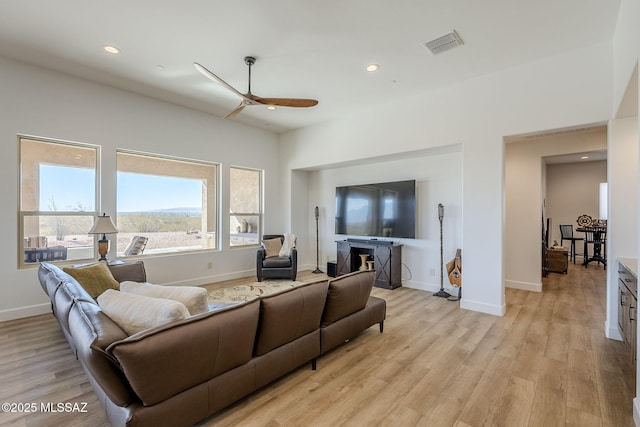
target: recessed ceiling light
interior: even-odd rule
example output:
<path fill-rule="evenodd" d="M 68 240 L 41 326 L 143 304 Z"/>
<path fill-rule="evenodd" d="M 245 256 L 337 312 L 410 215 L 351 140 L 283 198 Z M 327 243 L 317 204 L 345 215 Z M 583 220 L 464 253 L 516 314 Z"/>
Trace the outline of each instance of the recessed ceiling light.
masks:
<path fill-rule="evenodd" d="M 379 65 L 377 64 L 370 64 L 366 66 L 366 71 L 370 72 L 374 72 L 379 70 Z"/>
<path fill-rule="evenodd" d="M 276 110 L 276 107 L 272 105 L 268 105 L 270 106 L 267 106 L 267 109 L 271 111 Z"/>
<path fill-rule="evenodd" d="M 121 51 L 116 46 L 110 45 L 105 45 L 104 48 L 105 51 L 111 54 L 117 54 Z"/>

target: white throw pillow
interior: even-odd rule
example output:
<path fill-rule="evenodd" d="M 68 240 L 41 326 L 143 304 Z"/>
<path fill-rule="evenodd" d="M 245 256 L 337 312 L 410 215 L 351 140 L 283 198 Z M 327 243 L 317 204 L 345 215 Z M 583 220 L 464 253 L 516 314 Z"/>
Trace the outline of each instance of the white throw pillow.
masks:
<path fill-rule="evenodd" d="M 203 313 L 208 311 L 208 293 L 206 289 L 200 287 L 188 286 L 168 286 L 128 281 L 120 283 L 120 291 L 128 293 L 178 301 L 185 305 L 191 315 Z"/>
<path fill-rule="evenodd" d="M 131 335 L 144 330 L 189 317 L 190 315 L 185 305 L 177 301 L 132 294 L 109 289 L 101 294 L 97 299 L 97 301 L 103 312 L 124 330 L 127 334 Z"/>

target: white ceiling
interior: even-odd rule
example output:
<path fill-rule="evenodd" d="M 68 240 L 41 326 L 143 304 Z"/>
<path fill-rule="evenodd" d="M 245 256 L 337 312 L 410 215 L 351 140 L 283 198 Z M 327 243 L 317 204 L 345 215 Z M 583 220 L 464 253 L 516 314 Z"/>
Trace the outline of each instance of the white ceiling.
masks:
<path fill-rule="evenodd" d="M 238 105 L 239 99 L 195 70 L 192 63 L 198 61 L 240 91 L 246 93 L 247 71 L 243 58 L 249 54 L 257 58 L 252 77 L 252 93 L 264 97 L 297 97 L 319 99 L 319 105 L 308 109 L 281 108 L 271 112 L 260 106 L 250 106 L 231 120 L 278 132 L 323 122 L 356 110 L 429 91 L 438 87 L 575 49 L 612 40 L 620 0 L 398 0 L 333 0 L 317 1 L 283 0 L 204 1 L 146 0 L 101 2 L 93 0 L 6 0 L 0 4 L 0 55 L 81 77 L 224 117 Z M 465 45 L 434 56 L 423 44 L 448 33 L 456 29 Z M 104 44 L 113 44 L 122 50 L 116 57 L 103 51 Z M 370 63 L 381 64 L 378 73 L 367 73 L 363 68 Z"/>

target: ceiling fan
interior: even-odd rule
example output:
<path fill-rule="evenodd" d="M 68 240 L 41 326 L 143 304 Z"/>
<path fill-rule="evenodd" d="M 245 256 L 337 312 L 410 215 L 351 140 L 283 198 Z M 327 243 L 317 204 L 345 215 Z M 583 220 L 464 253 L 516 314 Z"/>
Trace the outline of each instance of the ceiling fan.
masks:
<path fill-rule="evenodd" d="M 247 93 L 243 94 L 206 68 L 197 62 L 194 62 L 194 67 L 206 77 L 221 84 L 221 85 L 240 97 L 241 101 L 237 108 L 226 116 L 225 119 L 234 116 L 242 111 L 246 106 L 257 105 L 295 107 L 311 107 L 317 105 L 319 101 L 312 99 L 290 98 L 264 98 L 256 96 L 251 93 L 251 67 L 257 62 L 255 57 L 248 56 L 243 59 L 248 68 L 248 88 Z"/>

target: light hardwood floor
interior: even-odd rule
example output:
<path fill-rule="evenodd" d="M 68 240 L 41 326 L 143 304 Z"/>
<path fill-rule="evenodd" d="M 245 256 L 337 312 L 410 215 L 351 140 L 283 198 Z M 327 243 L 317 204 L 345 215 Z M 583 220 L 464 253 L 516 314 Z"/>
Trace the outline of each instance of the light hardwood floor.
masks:
<path fill-rule="evenodd" d="M 506 289 L 507 313 L 503 318 L 459 309 L 458 304 L 418 290 L 399 288 L 392 291 L 375 288 L 372 294 L 387 299 L 387 318 L 383 335 L 374 326 L 355 339 L 319 359 L 317 372 L 304 366 L 202 422 L 200 426 L 362 426 L 366 425 L 401 426 L 633 426 L 632 403 L 635 387 L 635 376 L 623 374 L 631 369 L 630 356 L 623 343 L 604 338 L 605 280 L 603 268 L 571 266 L 567 275 L 553 273 L 545 280 L 543 293 Z M 0 413 L 0 424 L 35 426 L 100 426 L 108 424 L 99 404 L 52 316 L 45 315 L 0 324 L 0 402 L 30 403 L 57 402 L 87 403 L 87 413 Z"/>

